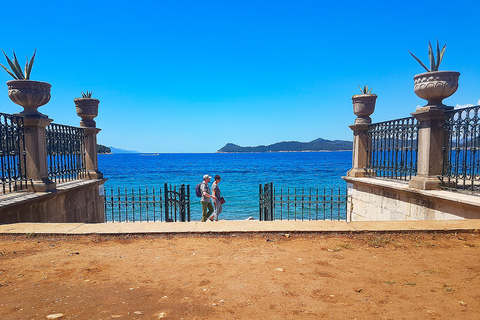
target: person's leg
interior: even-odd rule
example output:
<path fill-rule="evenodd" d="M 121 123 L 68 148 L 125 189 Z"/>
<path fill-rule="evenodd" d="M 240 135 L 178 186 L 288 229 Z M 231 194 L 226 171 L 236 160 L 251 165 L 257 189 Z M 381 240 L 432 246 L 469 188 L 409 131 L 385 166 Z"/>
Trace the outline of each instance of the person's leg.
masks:
<path fill-rule="evenodd" d="M 211 202 L 209 202 L 208 205 L 208 212 L 207 217 L 210 217 L 211 215 L 214 211 L 214 210 L 213 206 Z"/>
<path fill-rule="evenodd" d="M 207 214 L 208 205 L 211 205 L 211 203 L 209 203 L 201 201 L 202 207 L 202 220 L 200 221 L 204 222 L 206 221 L 210 214 L 210 213 Z"/>
<path fill-rule="evenodd" d="M 208 218 L 212 221 L 218 221 L 219 209 L 218 209 L 220 205 L 221 208 L 221 203 L 218 201 L 214 203 L 214 210 L 213 215 Z"/>
<path fill-rule="evenodd" d="M 218 201 L 216 202 L 214 202 L 213 207 L 214 207 L 214 211 L 212 215 L 209 217 L 210 221 L 214 221 L 216 216 L 217 209 L 217 205 Z"/>
<path fill-rule="evenodd" d="M 219 200 L 217 203 L 217 206 L 215 207 L 215 211 L 214 215 L 215 221 L 218 221 L 218 218 L 223 209 L 223 205 L 222 205 Z"/>

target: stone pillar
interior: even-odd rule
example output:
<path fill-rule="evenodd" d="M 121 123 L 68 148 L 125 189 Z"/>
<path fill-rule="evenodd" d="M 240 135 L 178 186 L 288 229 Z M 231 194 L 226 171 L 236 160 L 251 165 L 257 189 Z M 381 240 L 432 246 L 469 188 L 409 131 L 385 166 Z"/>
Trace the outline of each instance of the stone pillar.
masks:
<path fill-rule="evenodd" d="M 98 170 L 97 149 L 97 134 L 101 129 L 96 128 L 96 123 L 93 119 L 98 115 L 98 110 L 99 100 L 90 98 L 78 98 L 74 99 L 77 115 L 82 119 L 80 122 L 80 127 L 84 129 L 85 135 L 85 150 L 86 154 L 85 161 L 88 179 L 103 179 L 103 174 Z"/>
<path fill-rule="evenodd" d="M 354 95 L 352 98 L 354 115 L 356 115 L 355 124 L 349 126 L 352 130 L 354 135 L 353 140 L 352 168 L 348 171 L 347 176 L 352 177 L 365 177 L 373 175 L 375 174 L 367 170 L 368 160 L 368 152 L 370 143 L 367 132 L 368 132 L 368 127 L 371 123 L 370 115 L 373 114 L 377 97 L 375 94 L 362 94 L 360 95 Z"/>
<path fill-rule="evenodd" d="M 368 124 L 356 124 L 348 126 L 352 129 L 354 135 L 353 140 L 352 168 L 348 171 L 347 176 L 352 177 L 365 177 L 369 176 L 367 169 L 368 159 L 368 155 L 367 151 L 369 142 L 367 132 L 368 128 Z"/>
<path fill-rule="evenodd" d="M 85 156 L 87 175 L 90 179 L 103 179 L 103 174 L 98 170 L 97 149 L 97 134 L 102 130 L 94 127 L 83 127 L 85 134 L 85 148 L 86 154 Z"/>
<path fill-rule="evenodd" d="M 48 178 L 48 172 L 46 137 L 46 131 L 45 129 L 53 120 L 45 116 L 37 116 L 33 117 L 26 117 L 24 120 L 24 133 L 26 157 L 26 177 L 28 181 L 27 188 L 28 191 L 39 192 L 51 191 L 56 189 L 56 184 Z"/>
<path fill-rule="evenodd" d="M 411 115 L 419 121 L 418 142 L 417 175 L 410 180 L 409 186 L 417 189 L 430 190 L 439 189 L 440 185 L 440 181 L 438 177 L 442 175 L 444 157 L 442 151 L 444 144 L 445 130 L 444 132 L 445 112 L 453 109 L 453 107 L 448 107 L 426 106 L 418 109 Z"/>

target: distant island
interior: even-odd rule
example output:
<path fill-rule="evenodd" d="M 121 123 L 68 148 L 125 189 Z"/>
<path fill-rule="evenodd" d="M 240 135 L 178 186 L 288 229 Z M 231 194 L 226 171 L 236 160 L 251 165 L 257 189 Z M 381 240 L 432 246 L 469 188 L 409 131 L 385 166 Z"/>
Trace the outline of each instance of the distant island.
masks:
<path fill-rule="evenodd" d="M 139 153 L 138 151 L 130 150 L 126 150 L 118 148 L 117 148 L 110 146 L 110 148 L 112 152 L 112 153 L 116 154 L 121 153 Z"/>
<path fill-rule="evenodd" d="M 130 153 L 138 153 L 137 151 L 120 149 L 120 148 L 111 147 L 107 147 L 103 145 L 99 144 L 97 144 L 97 153 L 100 154 L 107 154 Z"/>
<path fill-rule="evenodd" d="M 319 138 L 309 142 L 287 141 L 277 143 L 265 146 L 265 145 L 250 147 L 243 147 L 232 143 L 228 143 L 223 147 L 216 152 L 218 153 L 244 153 L 267 152 L 298 152 L 321 151 L 348 151 L 353 150 L 353 145 L 352 141 L 338 140 L 328 140 Z"/>
<path fill-rule="evenodd" d="M 100 154 L 108 154 L 112 153 L 110 148 L 100 144 L 97 144 L 97 153 Z"/>

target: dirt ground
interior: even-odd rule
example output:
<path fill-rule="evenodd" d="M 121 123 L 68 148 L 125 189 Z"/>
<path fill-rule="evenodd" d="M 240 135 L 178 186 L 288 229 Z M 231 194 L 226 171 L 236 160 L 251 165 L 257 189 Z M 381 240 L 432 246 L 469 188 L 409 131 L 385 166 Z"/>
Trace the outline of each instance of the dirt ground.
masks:
<path fill-rule="evenodd" d="M 122 236 L 42 236 L 30 235 L 14 236 L 0 235 L 0 319 L 287 319 L 480 319 L 480 233 L 476 232 L 438 233 L 269 234 L 192 235 Z"/>

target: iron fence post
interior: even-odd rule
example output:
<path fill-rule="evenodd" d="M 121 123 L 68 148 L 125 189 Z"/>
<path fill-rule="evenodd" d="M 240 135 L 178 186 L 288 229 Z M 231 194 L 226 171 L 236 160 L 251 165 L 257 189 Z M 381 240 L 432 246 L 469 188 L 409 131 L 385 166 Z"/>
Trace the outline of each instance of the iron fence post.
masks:
<path fill-rule="evenodd" d="M 269 217 L 269 221 L 273 221 L 274 219 L 274 197 L 273 182 L 271 182 L 270 185 L 270 194 L 269 192 L 270 198 L 270 208 Z"/>
<path fill-rule="evenodd" d="M 259 184 L 259 220 L 262 221 L 263 221 L 262 216 L 262 184 Z"/>
<path fill-rule="evenodd" d="M 168 186 L 166 182 L 164 185 L 164 192 L 165 210 L 165 222 L 169 222 L 170 221 L 169 214 L 168 195 Z"/>
<path fill-rule="evenodd" d="M 180 188 L 180 220 L 181 222 L 185 222 L 186 220 L 185 195 L 185 186 L 183 183 Z"/>
<path fill-rule="evenodd" d="M 188 222 L 192 221 L 191 220 L 190 213 L 190 185 L 187 185 L 187 214 Z"/>

